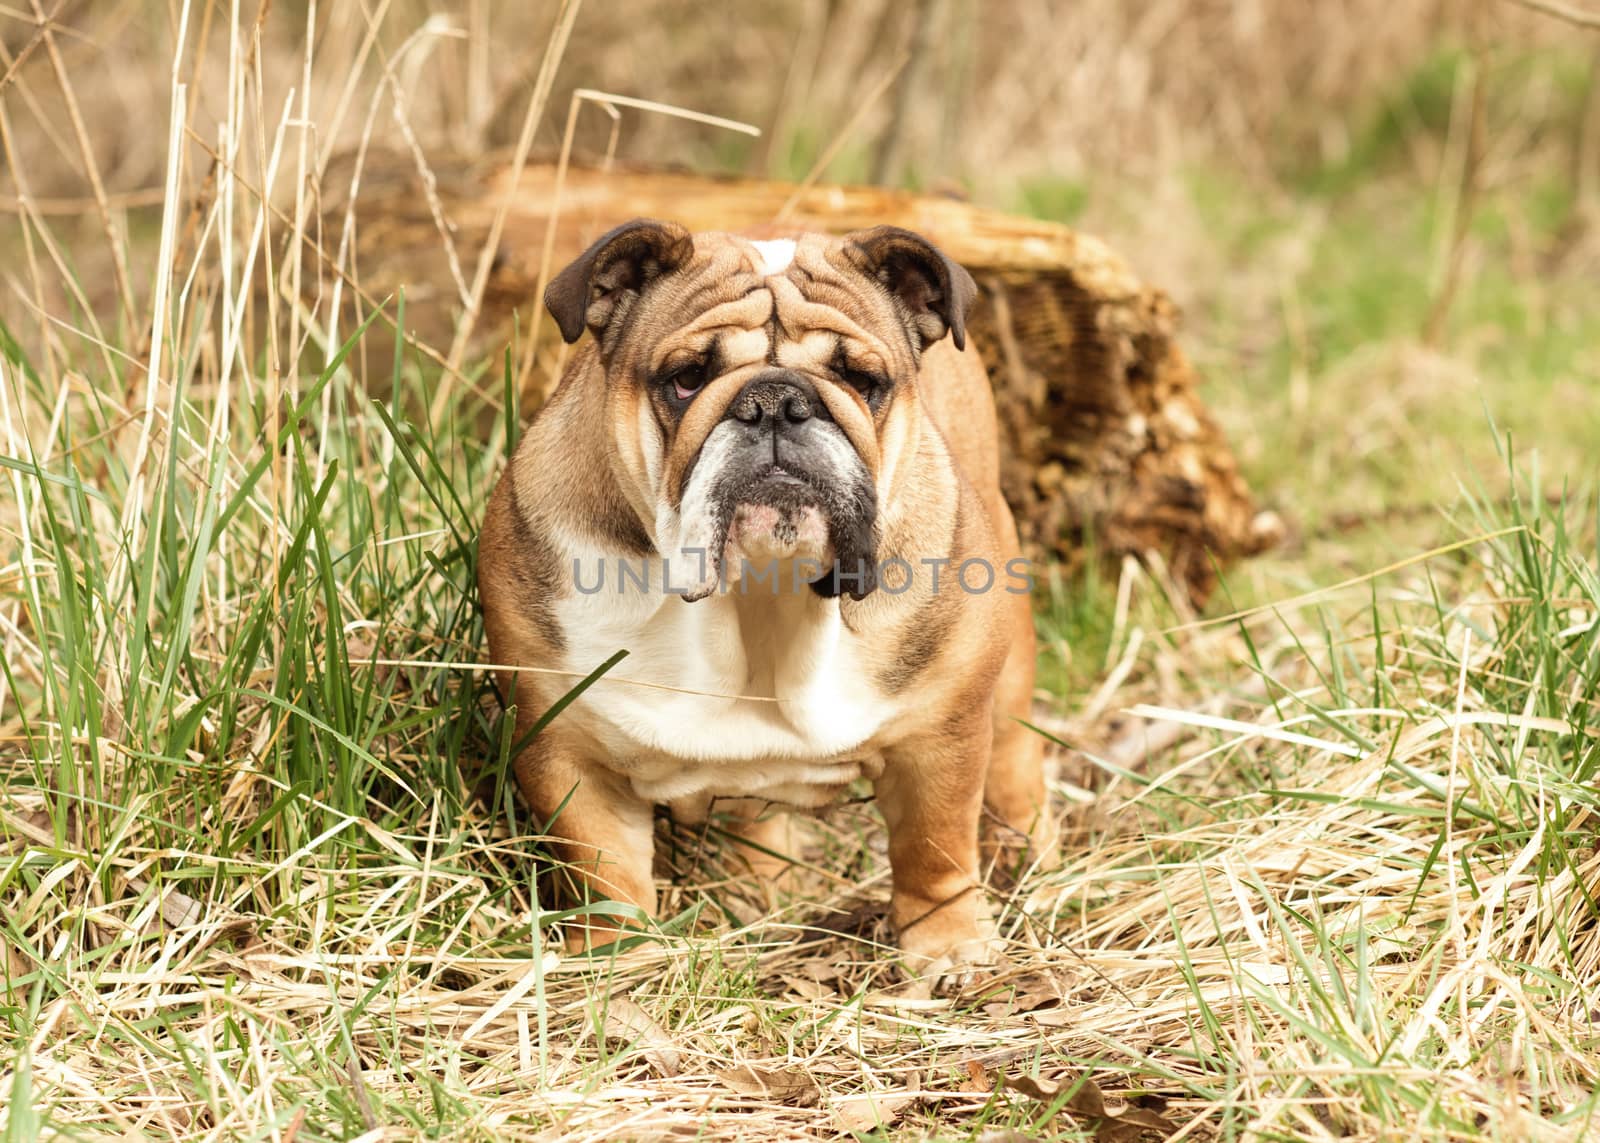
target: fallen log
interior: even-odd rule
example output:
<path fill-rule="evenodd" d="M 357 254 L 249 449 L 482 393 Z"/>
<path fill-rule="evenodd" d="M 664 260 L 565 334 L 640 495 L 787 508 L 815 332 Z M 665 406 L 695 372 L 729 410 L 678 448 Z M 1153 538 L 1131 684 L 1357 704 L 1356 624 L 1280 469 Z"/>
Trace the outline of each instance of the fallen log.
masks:
<path fill-rule="evenodd" d="M 1268 548 L 1282 532 L 1274 514 L 1258 511 L 1227 442 L 1199 398 L 1198 377 L 1175 341 L 1179 313 L 1164 293 L 1144 283 L 1104 244 L 1067 227 L 988 210 L 950 197 L 873 188 L 794 185 L 764 180 L 629 168 L 570 167 L 559 187 L 555 164 L 528 164 L 514 186 L 504 157 L 437 173 L 436 201 L 449 225 L 441 231 L 428 197 L 404 165 L 368 162 L 353 212 L 355 243 L 347 271 L 372 298 L 406 288 L 406 329 L 435 348 L 451 345 L 463 307 L 461 296 L 502 202 L 509 206 L 471 342 L 475 352 L 499 358 L 512 331 L 540 330 L 524 395 L 526 413 L 547 393 L 563 355 L 551 322 L 536 315 L 541 263 L 550 216 L 558 216 L 548 266 L 557 270 L 602 232 L 631 217 L 650 216 L 679 221 L 693 230 L 764 228 L 775 223 L 833 233 L 887 223 L 924 233 L 972 272 L 982 291 L 968 328 L 994 382 L 1003 436 L 1003 485 L 1029 554 L 1078 565 L 1090 549 L 1114 561 L 1159 553 L 1172 577 L 1200 604 L 1214 587 L 1215 567 Z M 347 204 L 326 202 L 323 234 L 340 235 Z"/>

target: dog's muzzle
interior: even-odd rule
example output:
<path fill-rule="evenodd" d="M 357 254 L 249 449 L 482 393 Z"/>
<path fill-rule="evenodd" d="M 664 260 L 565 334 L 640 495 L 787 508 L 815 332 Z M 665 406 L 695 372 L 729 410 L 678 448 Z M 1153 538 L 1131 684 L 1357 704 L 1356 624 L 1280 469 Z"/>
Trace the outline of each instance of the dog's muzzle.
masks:
<path fill-rule="evenodd" d="M 683 501 L 685 527 L 708 536 L 723 581 L 737 577 L 739 569 L 725 566 L 727 558 L 761 561 L 799 558 L 815 562 L 820 574 L 809 582 L 816 593 L 830 598 L 846 592 L 859 599 L 876 587 L 876 498 L 871 476 L 809 378 L 795 371 L 767 368 L 746 382 L 706 441 L 688 481 Z"/>

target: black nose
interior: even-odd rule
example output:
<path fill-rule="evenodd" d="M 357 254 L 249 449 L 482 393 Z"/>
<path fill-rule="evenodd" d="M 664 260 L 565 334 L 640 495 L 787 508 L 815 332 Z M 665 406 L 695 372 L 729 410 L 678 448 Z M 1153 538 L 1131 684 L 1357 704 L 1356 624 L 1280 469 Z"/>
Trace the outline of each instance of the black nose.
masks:
<path fill-rule="evenodd" d="M 813 418 L 828 419 L 827 411 L 811 382 L 802 375 L 788 371 L 767 371 L 750 380 L 729 405 L 728 415 L 748 426 L 780 430 L 786 425 L 798 425 Z"/>

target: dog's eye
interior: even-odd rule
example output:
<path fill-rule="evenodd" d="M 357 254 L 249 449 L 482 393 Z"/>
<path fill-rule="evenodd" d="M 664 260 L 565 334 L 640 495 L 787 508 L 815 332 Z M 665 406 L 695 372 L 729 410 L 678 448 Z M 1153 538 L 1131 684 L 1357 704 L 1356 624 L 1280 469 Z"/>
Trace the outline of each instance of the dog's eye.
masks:
<path fill-rule="evenodd" d="M 708 380 L 706 363 L 702 361 L 688 364 L 673 372 L 667 380 L 672 384 L 675 396 L 681 400 L 688 400 L 704 387 Z"/>
<path fill-rule="evenodd" d="M 877 375 L 854 369 L 844 368 L 838 370 L 839 378 L 855 389 L 870 403 L 887 387 L 887 381 Z"/>

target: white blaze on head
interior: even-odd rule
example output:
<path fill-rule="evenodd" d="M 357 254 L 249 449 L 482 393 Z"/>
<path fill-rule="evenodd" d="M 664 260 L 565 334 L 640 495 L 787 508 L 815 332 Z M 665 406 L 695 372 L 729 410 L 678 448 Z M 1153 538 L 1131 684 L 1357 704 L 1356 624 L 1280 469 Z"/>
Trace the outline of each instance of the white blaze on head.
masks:
<path fill-rule="evenodd" d="M 761 259 L 757 266 L 758 272 L 764 277 L 781 273 L 790 265 L 795 253 L 796 241 L 788 239 L 752 241 Z"/>

